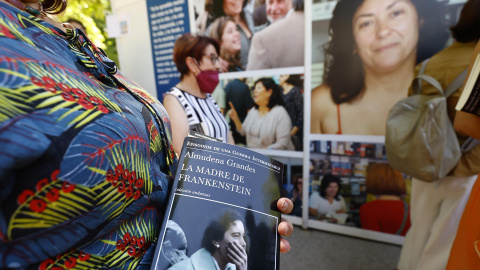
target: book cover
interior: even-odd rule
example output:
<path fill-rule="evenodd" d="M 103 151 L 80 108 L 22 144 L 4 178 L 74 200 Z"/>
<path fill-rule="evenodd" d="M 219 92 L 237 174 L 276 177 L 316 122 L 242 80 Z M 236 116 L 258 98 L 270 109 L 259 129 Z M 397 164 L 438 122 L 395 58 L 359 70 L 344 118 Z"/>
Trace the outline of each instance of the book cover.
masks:
<path fill-rule="evenodd" d="M 477 56 L 473 66 L 465 84 L 463 91 L 456 106 L 456 110 L 474 114 L 480 116 L 480 75 L 479 77 L 480 71 L 480 54 Z"/>
<path fill-rule="evenodd" d="M 281 214 L 276 208 L 276 202 L 280 197 L 283 169 L 283 164 L 275 160 L 245 148 L 200 138 L 186 137 L 183 147 L 165 216 L 151 269 L 193 269 L 222 269 L 236 269 L 231 256 L 247 263 L 247 269 L 279 269 L 279 243 L 280 237 L 277 232 L 278 225 L 281 221 Z"/>

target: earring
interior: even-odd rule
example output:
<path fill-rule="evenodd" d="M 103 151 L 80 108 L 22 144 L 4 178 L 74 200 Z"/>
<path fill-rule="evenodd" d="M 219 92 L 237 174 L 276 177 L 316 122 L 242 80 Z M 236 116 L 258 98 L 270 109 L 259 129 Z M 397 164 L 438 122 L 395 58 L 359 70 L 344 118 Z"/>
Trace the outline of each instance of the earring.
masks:
<path fill-rule="evenodd" d="M 215 247 L 218 248 L 221 246 L 218 244 L 214 244 Z"/>

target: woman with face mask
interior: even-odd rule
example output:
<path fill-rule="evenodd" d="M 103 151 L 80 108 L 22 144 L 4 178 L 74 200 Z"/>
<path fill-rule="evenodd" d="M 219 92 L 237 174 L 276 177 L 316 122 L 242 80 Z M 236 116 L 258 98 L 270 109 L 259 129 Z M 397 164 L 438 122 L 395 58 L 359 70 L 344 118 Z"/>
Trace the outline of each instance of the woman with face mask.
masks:
<path fill-rule="evenodd" d="M 226 121 L 217 104 L 211 95 L 219 82 L 218 76 L 220 67 L 219 58 L 219 45 L 215 40 L 208 37 L 191 35 L 187 33 L 181 36 L 176 42 L 174 46 L 173 59 L 180 74 L 180 82 L 166 93 L 163 103 L 170 117 L 172 125 L 173 143 L 173 147 L 176 153 L 180 153 L 185 138 L 190 130 L 193 130 L 209 136 L 221 139 L 223 142 L 234 143 L 233 138 L 228 128 Z"/>

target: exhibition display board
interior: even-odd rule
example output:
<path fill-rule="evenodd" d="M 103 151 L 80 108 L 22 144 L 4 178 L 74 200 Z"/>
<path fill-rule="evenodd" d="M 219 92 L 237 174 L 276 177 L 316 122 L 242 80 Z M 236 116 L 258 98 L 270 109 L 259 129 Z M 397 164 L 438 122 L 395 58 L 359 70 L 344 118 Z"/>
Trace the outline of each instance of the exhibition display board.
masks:
<path fill-rule="evenodd" d="M 165 92 L 178 82 L 179 75 L 171 58 L 175 39 L 183 33 L 190 32 L 218 38 L 221 46 L 220 57 L 226 61 L 225 70 L 220 75 L 220 83 L 213 95 L 227 119 L 231 101 L 247 129 L 245 134 L 234 133 L 236 143 L 277 159 L 286 164 L 284 185 L 285 193 L 303 206 L 290 219 L 297 225 L 395 244 L 403 244 L 403 236 L 409 225 L 404 214 L 404 202 L 408 209 L 411 181 L 409 175 L 401 175 L 400 194 L 396 194 L 398 213 L 393 219 L 402 224 L 401 231 L 368 227 L 373 218 L 382 219 L 381 212 L 375 213 L 371 203 L 378 202 L 383 194 L 373 195 L 367 188 L 367 173 L 381 178 L 384 183 L 390 184 L 400 179 L 389 174 L 384 142 L 386 118 L 391 107 L 399 100 L 407 96 L 416 65 L 452 43 L 448 28 L 455 23 L 464 1 L 450 1 L 440 4 L 438 0 L 412 1 L 286 0 L 282 1 L 238 0 L 112 0 L 112 12 L 118 16 L 129 15 L 132 26 L 128 34 L 117 38 L 120 66 L 124 73 L 149 89 L 161 101 Z M 254 90 L 260 82 L 264 87 L 266 78 L 279 87 L 283 100 L 265 116 L 259 117 L 253 107 L 258 100 Z M 235 28 L 230 36 L 222 32 L 229 26 L 217 27 L 227 14 L 234 17 Z M 331 197 L 342 207 L 325 210 L 321 203 Z M 150 44 L 150 49 L 137 52 L 134 44 Z M 332 175 L 340 181 L 326 185 L 326 179 Z M 375 168 L 388 168 L 376 173 Z M 339 190 L 330 194 L 332 188 Z"/>

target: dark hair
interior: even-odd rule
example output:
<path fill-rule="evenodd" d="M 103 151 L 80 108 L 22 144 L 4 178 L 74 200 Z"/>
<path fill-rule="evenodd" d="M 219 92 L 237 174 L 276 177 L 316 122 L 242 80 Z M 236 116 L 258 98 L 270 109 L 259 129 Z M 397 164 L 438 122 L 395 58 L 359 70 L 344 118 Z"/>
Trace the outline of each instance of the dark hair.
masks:
<path fill-rule="evenodd" d="M 394 195 L 398 196 L 406 194 L 406 187 L 405 180 L 400 172 L 392 168 L 389 164 L 385 163 L 376 163 L 368 166 L 366 172 L 366 188 L 367 192 L 376 195 Z"/>
<path fill-rule="evenodd" d="M 341 187 L 341 180 L 337 177 L 333 175 L 329 174 L 325 174 L 322 179 L 321 182 L 319 190 L 320 191 L 320 195 L 325 198 L 326 193 L 326 189 L 329 187 L 330 183 L 337 183 L 338 187 L 338 191 L 336 195 L 335 193 L 334 199 L 338 201 L 340 200 L 339 196 L 339 192 Z"/>
<path fill-rule="evenodd" d="M 461 11 L 460 16 L 458 21 L 455 25 L 450 28 L 452 35 L 458 42 L 464 43 L 478 41 L 480 38 L 480 0 L 468 0 L 464 5 Z"/>
<path fill-rule="evenodd" d="M 299 179 L 303 179 L 303 177 L 301 173 L 298 173 L 294 174 L 292 179 L 293 189 L 299 191 L 298 185 Z"/>
<path fill-rule="evenodd" d="M 80 21 L 79 20 L 72 18 L 70 18 L 66 21 L 69 23 L 76 23 L 82 26 L 84 30 L 85 29 L 86 29 L 85 25 Z M 87 34 L 86 32 L 85 34 Z"/>
<path fill-rule="evenodd" d="M 65 10 L 67 6 L 67 0 L 43 0 L 41 4 L 42 4 L 43 10 L 45 13 L 52 14 L 59 14 L 65 11 Z"/>
<path fill-rule="evenodd" d="M 272 95 L 270 96 L 268 105 L 267 105 L 270 109 L 277 105 L 279 105 L 283 106 L 284 104 L 284 100 L 282 94 L 282 88 L 278 85 L 277 85 L 273 79 L 269 78 L 260 78 L 254 83 L 254 87 L 259 83 L 261 83 L 266 89 L 267 90 L 272 90 Z M 254 105 L 257 110 L 259 106 L 255 103 Z"/>
<path fill-rule="evenodd" d="M 223 4 L 225 0 L 213 0 L 213 18 L 214 20 L 222 16 L 226 16 L 227 14 L 226 15 L 223 8 Z M 244 9 L 247 4 L 247 1 L 249 0 L 243 0 L 242 9 L 240 16 L 242 20 L 242 21 L 246 22 L 245 12 Z"/>
<path fill-rule="evenodd" d="M 292 0 L 292 6 L 295 11 L 304 11 L 304 0 Z"/>
<path fill-rule="evenodd" d="M 357 9 L 362 5 L 364 1 L 354 0 L 340 0 L 335 7 L 328 31 L 331 39 L 325 50 L 325 70 L 323 78 L 324 83 L 330 87 L 333 100 L 337 105 L 351 100 L 360 94 L 364 86 L 364 74 L 362 62 L 359 56 L 354 54 L 356 44 L 353 35 L 353 31 L 352 20 Z M 417 49 L 416 64 L 430 57 L 437 52 L 443 49 L 449 36 L 446 26 L 446 9 L 445 4 L 436 0 L 411 0 L 417 11 L 419 22 L 419 39 L 417 45 Z M 348 79 L 344 78 L 348 73 Z"/>
<path fill-rule="evenodd" d="M 211 24 L 209 34 L 210 37 L 216 40 L 221 44 L 222 39 L 225 28 L 228 22 L 232 22 L 236 24 L 234 20 L 229 16 L 223 16 L 218 18 Z M 240 51 L 233 55 L 222 50 L 222 46 L 220 44 L 220 56 L 229 62 L 229 71 L 237 71 L 238 69 L 242 69 L 242 65 L 240 61 Z"/>
<path fill-rule="evenodd" d="M 192 57 L 200 63 L 203 57 L 203 53 L 206 47 L 211 44 L 215 47 L 217 54 L 219 53 L 219 45 L 217 41 L 209 37 L 198 35 L 193 35 L 189 33 L 185 33 L 175 41 L 173 52 L 173 60 L 180 74 L 180 80 L 182 80 L 184 76 L 189 73 L 189 69 L 186 63 L 187 57 Z"/>
<path fill-rule="evenodd" d="M 303 89 L 303 80 L 301 79 L 301 75 L 297 74 L 292 74 L 294 75 L 289 75 L 289 76 L 285 82 L 287 82 L 287 83 Z"/>
<path fill-rule="evenodd" d="M 207 227 L 204 232 L 201 245 L 212 254 L 215 250 L 217 248 L 213 245 L 212 241 L 221 241 L 224 237 L 225 233 L 235 221 L 239 220 L 243 222 L 243 217 L 235 210 L 228 208 L 226 208 L 213 215 L 216 216 L 215 220 L 212 220 Z"/>

